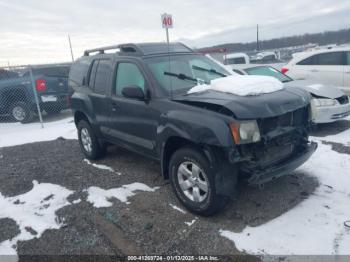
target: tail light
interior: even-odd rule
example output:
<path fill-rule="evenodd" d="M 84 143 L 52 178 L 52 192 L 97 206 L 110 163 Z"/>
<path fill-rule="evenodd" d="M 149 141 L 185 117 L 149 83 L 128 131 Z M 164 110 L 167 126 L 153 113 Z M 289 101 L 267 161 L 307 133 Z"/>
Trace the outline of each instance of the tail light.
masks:
<path fill-rule="evenodd" d="M 285 74 L 289 71 L 289 69 L 285 67 L 284 66 L 281 70 L 282 73 Z"/>
<path fill-rule="evenodd" d="M 47 90 L 46 81 L 45 79 L 37 79 L 36 82 L 36 90 L 39 92 L 45 91 Z"/>

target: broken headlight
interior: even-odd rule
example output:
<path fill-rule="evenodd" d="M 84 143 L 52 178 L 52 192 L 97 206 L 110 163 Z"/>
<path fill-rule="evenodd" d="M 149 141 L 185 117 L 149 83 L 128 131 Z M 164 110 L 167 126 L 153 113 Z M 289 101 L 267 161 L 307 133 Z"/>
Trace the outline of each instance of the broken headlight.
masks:
<path fill-rule="evenodd" d="M 316 107 L 318 107 L 333 106 L 338 104 L 337 100 L 333 99 L 323 98 L 314 98 L 313 97 L 312 102 Z"/>
<path fill-rule="evenodd" d="M 241 144 L 252 143 L 260 141 L 261 139 L 259 128 L 257 123 L 254 119 L 254 121 L 250 121 L 238 123 L 231 123 L 230 126 L 231 132 L 233 137 L 236 144 Z"/>

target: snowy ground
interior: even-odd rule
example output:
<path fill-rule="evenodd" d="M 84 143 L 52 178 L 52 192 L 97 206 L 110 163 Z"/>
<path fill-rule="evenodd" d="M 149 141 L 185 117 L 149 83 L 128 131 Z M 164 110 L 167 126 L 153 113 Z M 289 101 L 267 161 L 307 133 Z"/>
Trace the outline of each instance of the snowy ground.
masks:
<path fill-rule="evenodd" d="M 13 219 L 19 227 L 19 231 L 11 237 L 3 238 L 0 231 L 0 254 L 11 254 L 16 252 L 18 242 L 41 238 L 43 232 L 61 228 L 66 223 L 55 216 L 62 209 L 89 204 L 91 208 L 99 209 L 110 208 L 106 215 L 109 220 L 113 209 L 125 216 L 125 221 L 120 217 L 117 222 L 123 224 L 122 228 L 131 236 L 136 232 L 138 223 L 147 229 L 150 218 L 156 217 L 157 223 L 167 225 L 161 234 L 158 229 L 154 233 L 163 235 L 163 239 L 158 241 L 143 232 L 137 234 L 137 238 L 142 236 L 153 245 L 144 247 L 155 251 L 163 250 L 159 245 L 165 245 L 169 251 L 173 249 L 174 243 L 185 250 L 191 246 L 183 247 L 180 242 L 190 239 L 199 251 L 218 250 L 231 253 L 230 249 L 254 255 L 266 254 L 273 255 L 311 255 L 350 254 L 350 229 L 344 225 L 350 218 L 350 154 L 342 152 L 350 149 L 350 119 L 328 126 L 324 126 L 314 133 L 311 139 L 319 143 L 319 147 L 310 160 L 295 172 L 295 176 L 300 176 L 300 189 L 293 188 L 288 184 L 295 184 L 293 179 L 282 179 L 270 185 L 266 191 L 250 190 L 242 196 L 224 212 L 215 218 L 197 218 L 188 212 L 174 199 L 170 189 L 158 182 L 159 170 L 149 161 L 129 153 L 120 153 L 112 156 L 104 161 L 96 163 L 79 158 L 78 146 L 71 147 L 74 152 L 62 153 L 57 145 L 50 149 L 58 158 L 51 162 L 52 167 L 46 163 L 35 162 L 37 175 L 26 171 L 26 163 L 18 161 L 16 166 L 5 152 L 24 153 L 22 158 L 28 160 L 31 151 L 46 148 L 39 143 L 32 149 L 29 145 L 14 149 L 8 147 L 34 142 L 54 140 L 59 137 L 76 140 L 76 130 L 71 117 L 46 123 L 44 130 L 37 124 L 0 123 L 0 164 L 11 162 L 11 166 L 3 166 L 0 172 L 0 183 L 10 180 L 12 184 L 0 186 L 0 225 L 3 218 Z M 20 173 L 26 177 L 24 183 L 32 182 L 33 186 L 26 191 L 15 193 Z M 317 181 L 314 188 L 309 187 L 309 194 L 304 193 L 303 182 L 312 179 Z M 288 197 L 300 194 L 304 196 L 294 204 L 286 204 Z M 136 198 L 136 194 L 143 196 L 130 205 L 126 205 L 131 197 Z M 205 243 L 195 241 L 195 239 L 211 236 Z M 66 200 L 77 194 L 80 196 L 74 200 Z M 62 180 L 58 180 L 55 172 L 59 171 Z M 62 142 L 62 148 L 73 145 Z M 43 177 L 51 182 L 41 183 Z M 129 230 L 124 228 L 131 225 L 135 227 Z M 267 209 L 261 208 L 261 204 L 269 207 Z M 5 192 L 12 188 L 11 194 Z M 1 175 L 6 177 L 1 181 Z M 178 234 L 178 240 L 174 240 Z"/>

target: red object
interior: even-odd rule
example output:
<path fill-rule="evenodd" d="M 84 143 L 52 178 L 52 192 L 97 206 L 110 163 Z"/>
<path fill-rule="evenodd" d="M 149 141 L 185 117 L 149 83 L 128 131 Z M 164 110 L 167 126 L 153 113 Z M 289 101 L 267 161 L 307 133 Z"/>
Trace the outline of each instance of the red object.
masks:
<path fill-rule="evenodd" d="M 289 71 L 289 69 L 285 67 L 284 66 L 281 70 L 282 73 L 285 74 Z"/>
<path fill-rule="evenodd" d="M 36 90 L 39 92 L 45 91 L 47 90 L 46 81 L 45 79 L 37 79 L 36 82 Z"/>

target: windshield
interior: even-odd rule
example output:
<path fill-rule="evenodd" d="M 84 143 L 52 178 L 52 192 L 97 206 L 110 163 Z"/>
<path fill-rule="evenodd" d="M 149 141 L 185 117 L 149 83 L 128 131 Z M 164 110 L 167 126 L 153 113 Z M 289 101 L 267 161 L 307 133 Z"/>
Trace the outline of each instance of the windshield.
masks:
<path fill-rule="evenodd" d="M 272 67 L 266 66 L 260 66 L 262 67 L 257 67 L 249 68 L 245 69 L 248 75 L 258 75 L 267 76 L 271 76 L 278 79 L 279 80 L 284 83 L 292 81 L 293 80 L 289 77 L 285 75 L 276 69 Z"/>
<path fill-rule="evenodd" d="M 178 93 L 185 92 L 199 83 L 210 83 L 211 80 L 231 74 L 226 71 L 226 70 L 216 63 L 203 55 L 172 55 L 170 58 L 170 68 L 169 65 L 169 56 L 155 57 L 145 59 L 146 63 L 160 85 L 165 91 Z"/>

